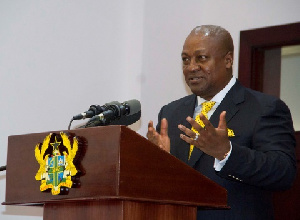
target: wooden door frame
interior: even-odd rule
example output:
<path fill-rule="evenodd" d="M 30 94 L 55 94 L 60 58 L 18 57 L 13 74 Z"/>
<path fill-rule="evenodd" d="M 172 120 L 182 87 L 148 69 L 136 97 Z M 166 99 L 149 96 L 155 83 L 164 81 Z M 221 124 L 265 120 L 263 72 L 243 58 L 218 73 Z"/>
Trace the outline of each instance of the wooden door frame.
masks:
<path fill-rule="evenodd" d="M 239 65 L 239 79 L 241 83 L 247 87 L 262 91 L 262 78 L 263 80 L 261 69 L 262 71 L 264 56 L 262 52 L 266 49 L 268 49 L 285 46 L 300 44 L 300 21 L 299 23 L 295 23 L 277 26 L 274 26 L 242 31 L 240 33 L 240 42 Z"/>

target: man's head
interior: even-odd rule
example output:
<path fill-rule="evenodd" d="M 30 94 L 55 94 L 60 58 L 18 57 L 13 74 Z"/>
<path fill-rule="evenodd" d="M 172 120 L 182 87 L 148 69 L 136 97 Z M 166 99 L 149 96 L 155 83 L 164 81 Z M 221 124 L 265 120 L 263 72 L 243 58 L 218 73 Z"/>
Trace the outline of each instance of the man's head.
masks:
<path fill-rule="evenodd" d="M 184 44 L 182 54 L 183 68 L 183 72 L 187 84 L 193 93 L 207 100 L 209 100 L 225 87 L 230 80 L 232 76 L 233 53 L 234 49 L 232 38 L 228 31 L 219 26 L 207 25 L 199 26 L 193 29 L 186 39 Z"/>

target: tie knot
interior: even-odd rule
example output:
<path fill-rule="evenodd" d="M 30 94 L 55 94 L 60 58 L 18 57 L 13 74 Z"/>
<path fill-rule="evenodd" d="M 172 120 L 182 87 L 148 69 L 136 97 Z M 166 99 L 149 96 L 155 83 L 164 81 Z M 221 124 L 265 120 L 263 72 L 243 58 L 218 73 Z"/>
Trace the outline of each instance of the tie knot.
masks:
<path fill-rule="evenodd" d="M 207 101 L 205 102 L 204 102 L 200 105 L 202 105 L 202 111 L 200 112 L 204 113 L 202 112 L 207 113 L 208 113 L 215 104 L 217 102 L 213 101 Z"/>

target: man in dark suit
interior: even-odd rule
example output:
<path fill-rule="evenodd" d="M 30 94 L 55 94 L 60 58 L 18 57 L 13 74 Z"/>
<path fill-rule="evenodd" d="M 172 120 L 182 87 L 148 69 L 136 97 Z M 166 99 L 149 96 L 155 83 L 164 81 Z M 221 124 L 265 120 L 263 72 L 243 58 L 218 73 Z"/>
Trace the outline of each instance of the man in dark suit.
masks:
<path fill-rule="evenodd" d="M 229 210 L 198 210 L 197 219 L 254 219 L 273 219 L 272 191 L 289 189 L 296 175 L 295 142 L 293 125 L 289 109 L 280 99 L 251 90 L 242 86 L 232 73 L 233 55 L 233 42 L 229 32 L 218 26 L 206 25 L 194 28 L 185 41 L 182 52 L 183 72 L 186 82 L 193 94 L 172 102 L 162 108 L 159 114 L 159 122 L 155 130 L 152 120 L 149 122 L 147 136 L 149 140 L 178 158 L 227 189 Z M 212 101 L 209 112 L 203 112 L 205 104 L 201 104 L 208 101 Z M 196 115 L 200 115 L 200 119 L 197 119 Z"/>

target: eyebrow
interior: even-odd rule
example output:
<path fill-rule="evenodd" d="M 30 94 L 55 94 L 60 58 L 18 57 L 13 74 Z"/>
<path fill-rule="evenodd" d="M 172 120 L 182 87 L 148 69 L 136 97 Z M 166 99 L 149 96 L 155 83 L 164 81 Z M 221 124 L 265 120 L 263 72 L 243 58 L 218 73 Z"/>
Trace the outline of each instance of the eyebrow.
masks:
<path fill-rule="evenodd" d="M 182 51 L 181 56 L 186 55 L 187 57 L 188 54 L 184 52 L 183 53 Z"/>
<path fill-rule="evenodd" d="M 205 49 L 201 49 L 194 51 L 194 54 L 197 54 L 205 52 Z M 188 57 L 188 53 L 187 53 L 183 51 L 181 54 L 181 57 L 183 55 L 187 55 Z"/>

